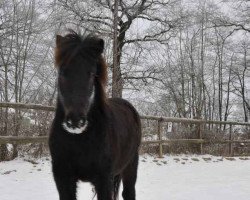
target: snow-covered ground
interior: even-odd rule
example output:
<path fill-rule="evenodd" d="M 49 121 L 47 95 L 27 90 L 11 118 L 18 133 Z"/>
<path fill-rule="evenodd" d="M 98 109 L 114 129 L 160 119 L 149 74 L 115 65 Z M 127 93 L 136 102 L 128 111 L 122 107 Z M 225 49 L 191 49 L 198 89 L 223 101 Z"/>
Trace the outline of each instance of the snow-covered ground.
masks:
<path fill-rule="evenodd" d="M 250 200 L 250 158 L 243 160 L 243 158 L 235 158 L 235 160 L 228 160 L 225 158 L 209 156 L 210 155 L 200 156 L 189 156 L 185 155 L 179 156 L 167 156 L 163 159 L 155 158 L 151 156 L 145 155 L 140 157 L 140 162 L 137 186 L 137 200 L 217 200 Z M 0 163 L 0 199 L 3 200 L 58 200 L 57 192 L 52 178 L 51 167 L 49 159 L 43 158 L 33 163 L 19 159 L 12 161 Z M 79 183 L 78 192 L 78 199 L 89 200 L 93 198 L 93 194 L 91 185 L 84 183 Z"/>

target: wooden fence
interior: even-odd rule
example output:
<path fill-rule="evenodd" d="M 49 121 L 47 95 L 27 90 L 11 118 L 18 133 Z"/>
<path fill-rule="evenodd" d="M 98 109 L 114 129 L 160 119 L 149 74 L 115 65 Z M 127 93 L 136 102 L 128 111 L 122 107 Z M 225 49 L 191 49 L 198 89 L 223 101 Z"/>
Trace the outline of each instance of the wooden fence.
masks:
<path fill-rule="evenodd" d="M 250 143 L 250 140 L 233 140 L 232 133 L 232 126 L 238 125 L 239 126 L 243 126 L 250 127 L 250 123 L 243 122 L 223 121 L 208 121 L 200 119 L 175 118 L 168 117 L 151 116 L 141 116 L 141 120 L 152 120 L 157 121 L 157 133 L 158 139 L 149 141 L 142 141 L 142 144 L 155 144 L 159 145 L 159 157 L 163 157 L 163 145 L 166 144 L 177 143 L 175 142 L 188 144 L 191 143 L 198 144 L 200 147 L 200 153 L 203 154 L 203 144 L 211 142 L 210 141 L 203 139 L 202 128 L 205 124 L 210 124 L 229 125 L 229 136 L 228 140 L 217 140 L 212 142 L 215 143 L 229 144 L 229 155 L 232 155 L 232 150 L 233 152 L 232 145 L 234 143 Z M 181 123 L 196 124 L 199 126 L 198 133 L 199 138 L 195 139 L 173 139 L 167 140 L 162 139 L 162 125 L 164 122 Z M 15 143 L 19 144 L 24 143 L 36 143 L 47 142 L 48 136 L 27 137 L 19 136 L 18 137 L 14 136 L 0 136 L 0 144 L 11 143 Z M 55 107 L 51 106 L 47 106 L 35 104 L 12 103 L 0 102 L 0 108 L 28 109 L 40 110 L 45 111 L 51 111 L 51 112 L 55 111 Z"/>

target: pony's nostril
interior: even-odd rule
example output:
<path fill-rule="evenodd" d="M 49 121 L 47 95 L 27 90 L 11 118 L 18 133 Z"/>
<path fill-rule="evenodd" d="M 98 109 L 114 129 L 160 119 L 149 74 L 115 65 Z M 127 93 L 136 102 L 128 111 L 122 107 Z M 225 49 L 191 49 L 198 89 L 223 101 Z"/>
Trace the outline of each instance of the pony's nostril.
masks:
<path fill-rule="evenodd" d="M 81 119 L 78 124 L 79 127 L 81 127 L 85 125 L 86 121 L 87 120 Z"/>
<path fill-rule="evenodd" d="M 72 121 L 71 120 L 67 120 L 66 125 L 67 123 L 67 126 L 71 127 L 72 125 Z"/>

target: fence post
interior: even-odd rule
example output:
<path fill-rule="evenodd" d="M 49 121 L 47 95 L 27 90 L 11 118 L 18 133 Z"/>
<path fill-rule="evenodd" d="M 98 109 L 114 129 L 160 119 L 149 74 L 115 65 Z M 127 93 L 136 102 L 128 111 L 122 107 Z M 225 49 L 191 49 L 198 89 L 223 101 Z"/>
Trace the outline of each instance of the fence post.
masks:
<path fill-rule="evenodd" d="M 233 146 L 232 139 L 232 124 L 230 124 L 229 133 L 229 155 L 232 156 L 233 155 L 233 151 L 232 144 Z"/>
<path fill-rule="evenodd" d="M 199 123 L 199 132 L 198 133 L 199 139 L 202 139 L 202 129 L 203 123 Z M 203 154 L 203 145 L 204 144 L 200 143 L 200 154 Z"/>
<path fill-rule="evenodd" d="M 160 120 L 157 120 L 158 125 L 157 129 L 158 139 L 160 141 L 159 144 L 159 158 L 163 158 L 163 152 L 162 137 L 162 124 L 163 120 L 162 119 L 158 119 Z"/>

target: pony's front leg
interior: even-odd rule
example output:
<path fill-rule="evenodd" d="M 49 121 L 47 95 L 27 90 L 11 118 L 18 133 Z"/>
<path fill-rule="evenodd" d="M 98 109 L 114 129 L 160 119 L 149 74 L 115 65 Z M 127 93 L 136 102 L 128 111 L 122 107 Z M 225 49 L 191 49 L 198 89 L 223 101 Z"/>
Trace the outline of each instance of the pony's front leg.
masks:
<path fill-rule="evenodd" d="M 76 200 L 76 179 L 72 178 L 72 177 L 58 176 L 55 175 L 54 177 L 56 184 L 59 195 L 59 199 L 62 200 Z"/>
<path fill-rule="evenodd" d="M 112 195 L 113 194 L 112 191 L 113 182 L 112 178 L 109 177 L 111 176 L 101 176 L 103 177 L 99 177 L 97 181 L 94 184 L 97 195 L 97 199 L 100 200 L 113 200 Z"/>
<path fill-rule="evenodd" d="M 59 195 L 59 199 L 62 200 L 76 200 L 76 196 L 77 180 L 75 177 L 68 173 L 64 170 L 56 169 L 54 167 L 53 172 L 54 178 L 57 188 Z"/>

